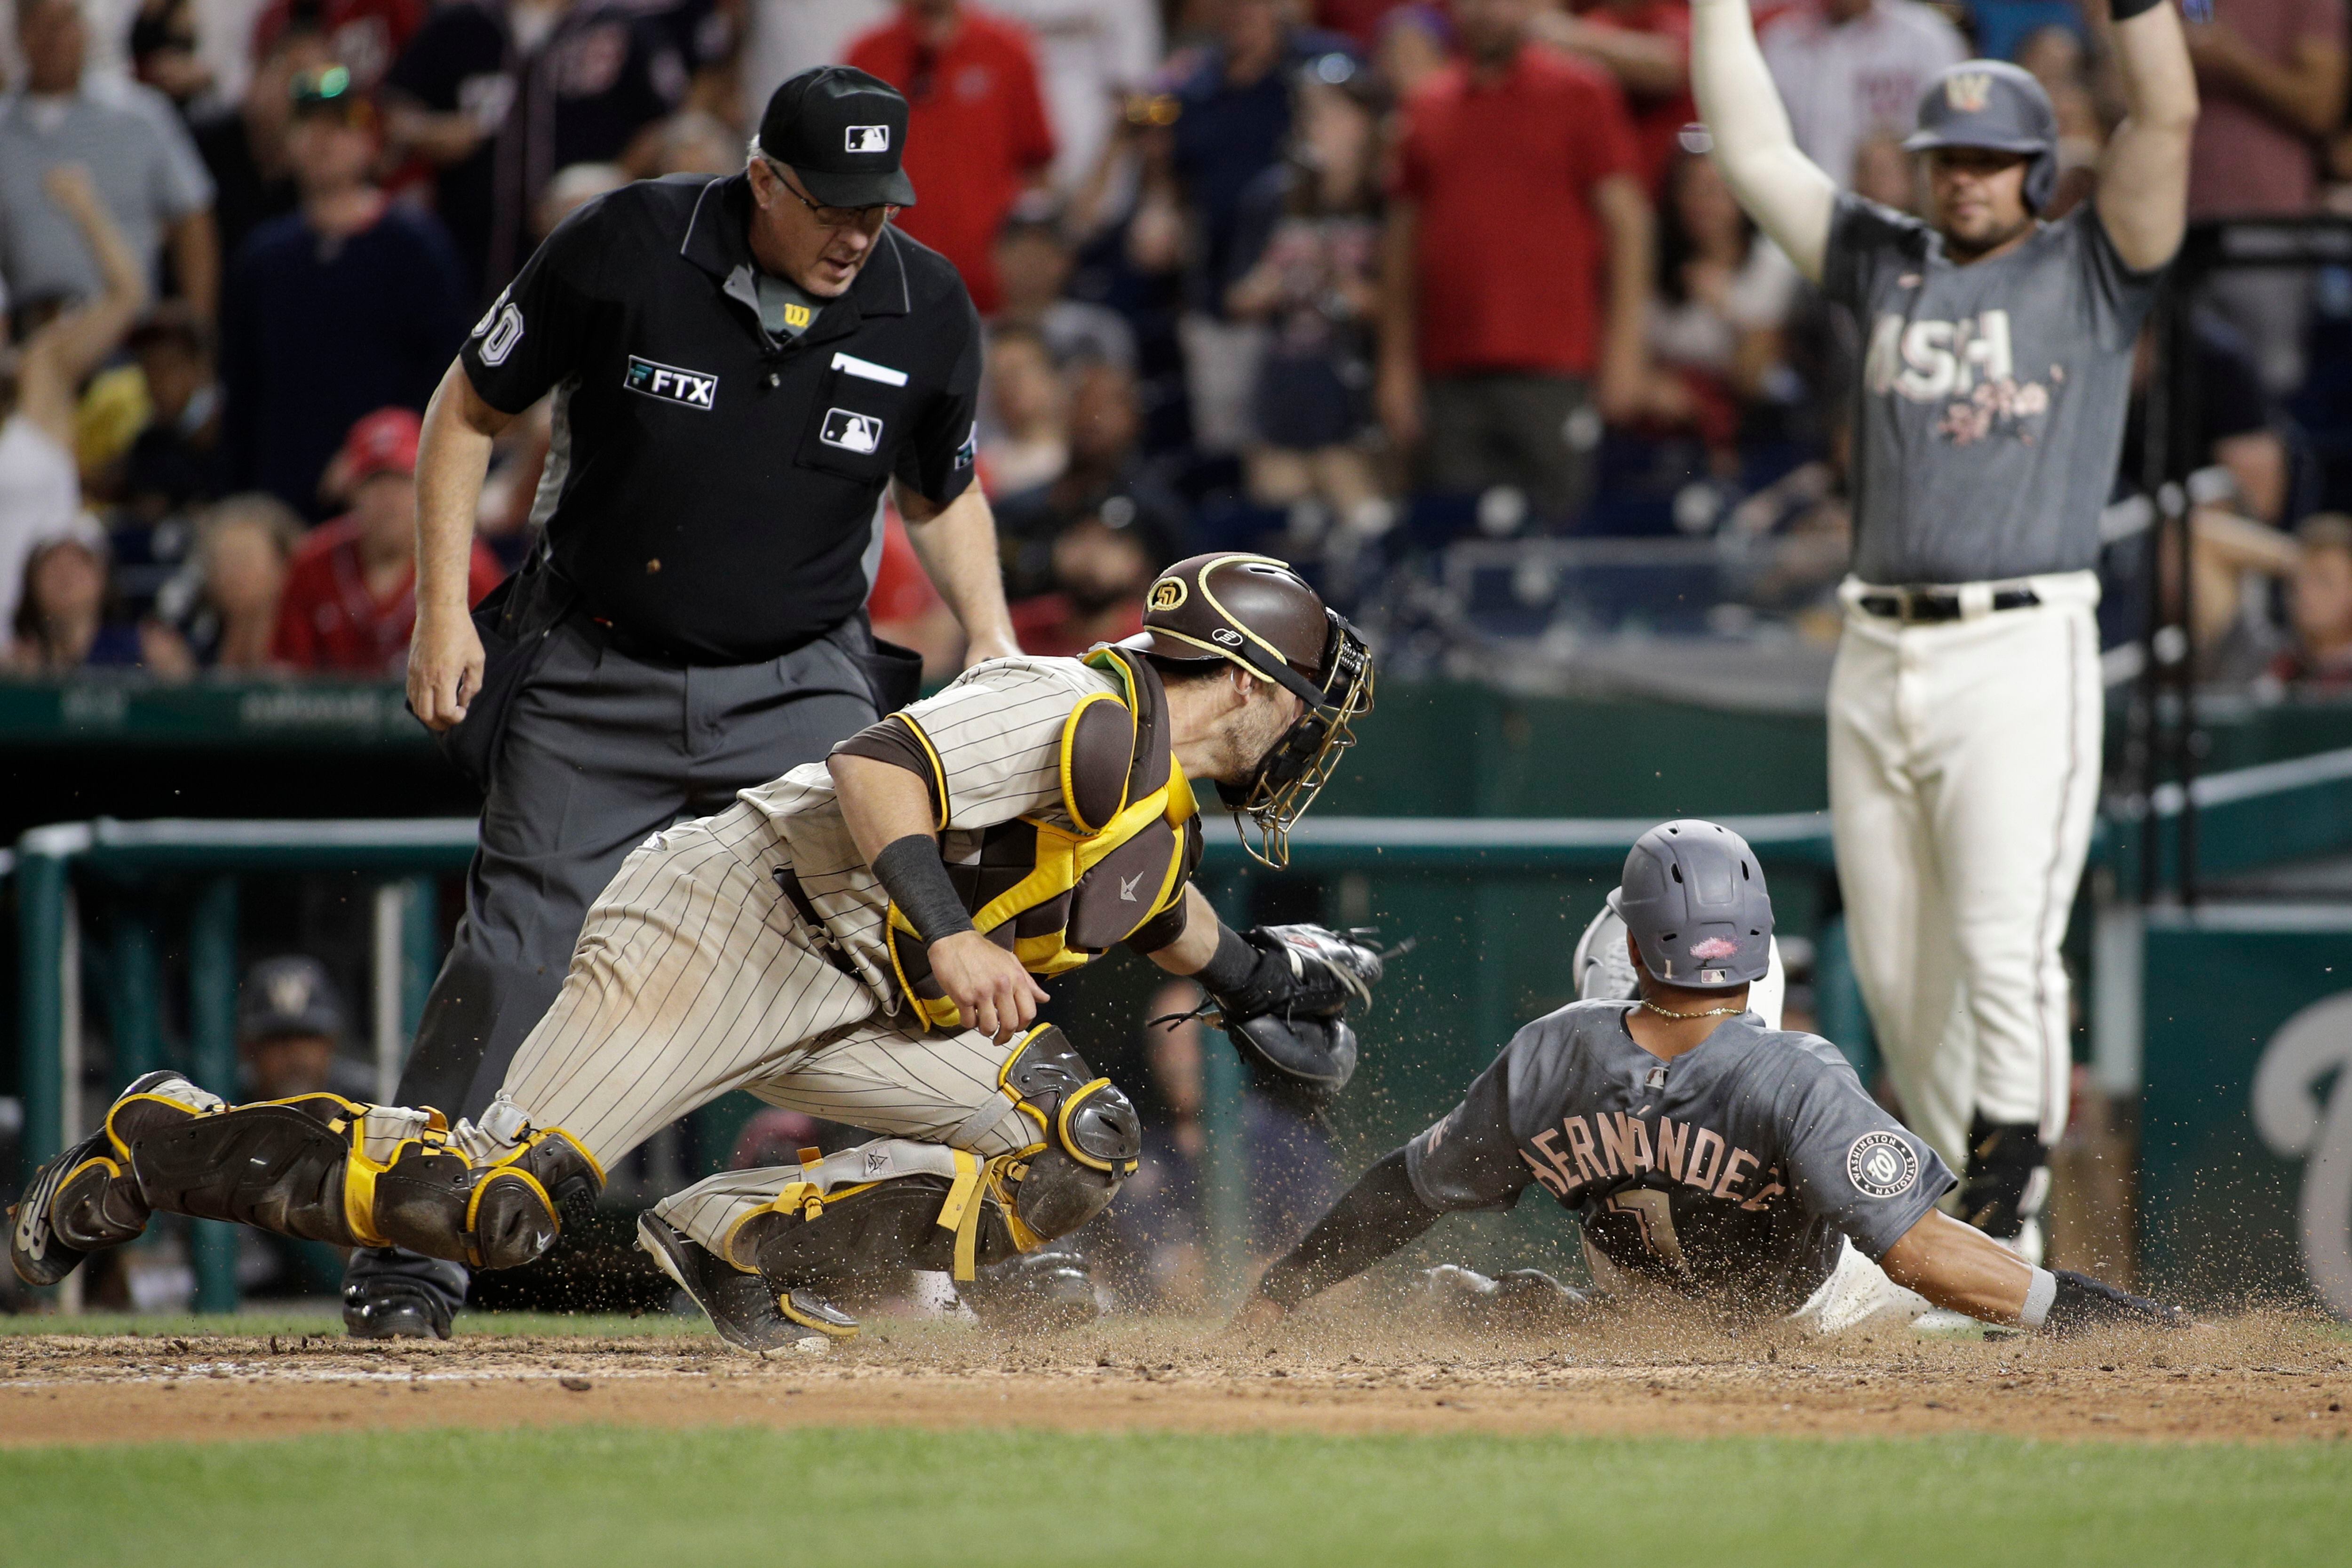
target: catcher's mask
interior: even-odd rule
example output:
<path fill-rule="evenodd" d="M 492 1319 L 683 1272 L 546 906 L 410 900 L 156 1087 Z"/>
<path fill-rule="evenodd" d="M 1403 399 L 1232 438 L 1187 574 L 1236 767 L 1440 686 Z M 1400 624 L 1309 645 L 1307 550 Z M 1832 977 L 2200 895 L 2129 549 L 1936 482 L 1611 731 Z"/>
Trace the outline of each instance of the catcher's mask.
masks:
<path fill-rule="evenodd" d="M 1306 704 L 1306 711 L 1273 743 L 1248 781 L 1217 785 L 1226 808 L 1253 819 L 1259 833 L 1255 844 L 1242 832 L 1243 846 L 1256 860 L 1277 868 L 1287 865 L 1289 830 L 1328 781 L 1341 754 L 1353 742 L 1352 721 L 1373 708 L 1374 663 L 1363 637 L 1344 617 L 1328 609 L 1307 584 L 1278 559 L 1223 552 L 1194 556 L 1167 568 L 1148 593 L 1143 631 L 1118 645 L 1161 659 L 1190 664 L 1225 659 L 1289 690 Z"/>

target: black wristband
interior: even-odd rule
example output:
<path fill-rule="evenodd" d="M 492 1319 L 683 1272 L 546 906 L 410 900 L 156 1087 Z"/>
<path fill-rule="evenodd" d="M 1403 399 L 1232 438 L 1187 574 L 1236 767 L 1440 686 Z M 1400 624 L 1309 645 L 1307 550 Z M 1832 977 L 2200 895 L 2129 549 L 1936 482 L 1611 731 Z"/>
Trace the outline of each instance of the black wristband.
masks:
<path fill-rule="evenodd" d="M 2187 1322 L 2186 1315 L 2178 1309 L 2128 1292 L 2072 1270 L 2053 1270 L 2057 1284 L 2045 1322 L 2048 1331 L 2063 1335 L 2109 1324 L 2179 1326 Z"/>
<path fill-rule="evenodd" d="M 910 834 L 891 843 L 874 859 L 873 869 L 896 904 L 927 945 L 952 935 L 976 929 L 950 877 L 935 839 L 927 834 Z"/>
<path fill-rule="evenodd" d="M 1192 977 L 1213 996 L 1236 992 L 1248 984 L 1264 954 L 1233 929 L 1220 923 L 1217 947 L 1207 963 Z"/>
<path fill-rule="evenodd" d="M 2110 0 L 2110 13 L 2112 21 L 2119 22 L 2142 14 L 2162 4 L 2165 0 Z"/>

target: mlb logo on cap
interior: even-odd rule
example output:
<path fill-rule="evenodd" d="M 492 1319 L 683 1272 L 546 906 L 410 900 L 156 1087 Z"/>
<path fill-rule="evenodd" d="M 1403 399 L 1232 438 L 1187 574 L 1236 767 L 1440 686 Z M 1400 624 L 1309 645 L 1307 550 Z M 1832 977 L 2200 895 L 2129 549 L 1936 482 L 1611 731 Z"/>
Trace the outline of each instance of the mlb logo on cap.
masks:
<path fill-rule="evenodd" d="M 846 126 L 845 136 L 845 150 L 852 153 L 887 153 L 891 146 L 890 127 L 885 124 Z"/>

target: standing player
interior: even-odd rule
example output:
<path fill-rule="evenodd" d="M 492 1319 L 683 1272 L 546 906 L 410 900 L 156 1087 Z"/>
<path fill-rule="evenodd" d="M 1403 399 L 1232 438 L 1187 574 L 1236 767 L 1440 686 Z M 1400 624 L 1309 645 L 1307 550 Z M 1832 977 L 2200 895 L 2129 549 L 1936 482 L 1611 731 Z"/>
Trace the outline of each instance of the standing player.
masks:
<path fill-rule="evenodd" d="M 2178 17 L 2165 0 L 2114 0 L 2114 44 L 2129 112 L 2106 147 L 2094 199 L 2053 222 L 2036 217 L 2056 179 L 2056 115 L 2039 84 L 2017 67 L 1979 59 L 1948 69 L 1925 94 L 1910 147 L 1927 153 L 1931 221 L 1915 221 L 1848 195 L 1800 153 L 1751 32 L 1747 0 L 1696 0 L 1692 76 L 1719 165 L 1744 207 L 1802 271 L 1860 318 L 1867 348 L 1853 417 L 1854 552 L 1829 704 L 1830 784 L 1838 866 L 1857 973 L 1906 1116 L 1963 1173 L 1958 1212 L 2035 1258 L 2050 1142 L 2065 1124 L 2069 1087 L 2069 995 L 2059 950 L 2086 849 L 2100 769 L 2102 692 L 2095 615 L 2098 517 L 2122 437 L 2136 337 L 2182 234 L 2196 87 Z"/>
<path fill-rule="evenodd" d="M 1814 1037 L 1769 1029 L 1747 1006 L 1750 986 L 1767 973 L 1773 915 L 1759 866 L 1743 838 L 1715 823 L 1685 819 L 1654 827 L 1634 845 L 1611 903 L 1624 921 L 1641 999 L 1580 1001 L 1524 1026 L 1446 1117 L 1375 1165 L 1289 1254 L 1268 1267 L 1242 1321 L 1262 1324 L 1417 1238 L 1448 1211 L 1507 1208 L 1536 1184 L 1580 1218 L 1585 1252 L 1604 1297 L 1628 1308 L 1689 1303 L 1735 1323 L 1788 1317 L 1824 1333 L 1921 1314 L 1932 1304 L 1992 1322 L 2061 1331 L 2104 1322 L 2178 1322 L 2179 1312 L 2073 1273 L 2043 1271 L 1934 1207 L 1955 1180 L 1937 1153 L 1874 1103 L 1834 1047 Z M 1464 1271 L 1442 1270 L 1515 1306 L 1570 1296 L 1529 1271 L 1495 1286 Z"/>
<path fill-rule="evenodd" d="M 558 1000 L 522 1045 L 487 1112 L 447 1131 L 435 1110 L 361 1105 L 327 1094 L 235 1109 L 171 1074 L 149 1075 L 118 1100 L 100 1131 L 44 1167 L 15 1212 L 10 1257 L 28 1282 L 54 1283 L 89 1250 L 131 1239 L 153 1209 L 233 1220 L 333 1245 L 387 1244 L 487 1268 L 529 1263 L 554 1241 L 562 1208 L 594 1196 L 608 1165 L 677 1118 L 738 1087 L 777 1105 L 886 1133 L 861 1147 L 775 1170 L 722 1173 L 643 1215 L 640 1241 L 736 1344 L 757 1350 L 856 1330 L 816 1294 L 845 1274 L 875 1268 L 951 1268 L 959 1281 L 1069 1232 L 1103 1208 L 1136 1163 L 1140 1130 L 1131 1105 L 1050 1026 L 1032 1027 L 1043 976 L 1066 972 L 1122 942 L 1206 988 L 1254 1066 L 1336 1093 L 1356 1056 L 1339 1009 L 1380 974 L 1378 957 L 1317 927 L 1230 931 L 1188 881 L 1202 843 L 1192 780 L 1215 780 L 1228 807 L 1254 817 L 1272 861 L 1371 706 L 1372 667 L 1361 639 L 1279 562 L 1230 553 L 1181 562 L 1153 584 L 1144 632 L 1080 659 L 995 659 L 711 816 L 660 831 L 631 855 L 592 910 Z"/>

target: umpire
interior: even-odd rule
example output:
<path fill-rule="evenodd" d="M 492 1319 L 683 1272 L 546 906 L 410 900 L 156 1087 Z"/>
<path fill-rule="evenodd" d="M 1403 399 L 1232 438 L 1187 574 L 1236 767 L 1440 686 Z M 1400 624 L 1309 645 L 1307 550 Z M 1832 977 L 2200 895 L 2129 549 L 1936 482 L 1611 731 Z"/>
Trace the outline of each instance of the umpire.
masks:
<path fill-rule="evenodd" d="M 631 848 L 676 818 L 719 810 L 735 793 L 826 755 L 832 745 L 915 695 L 916 661 L 873 640 L 863 609 L 878 549 L 878 501 L 889 483 L 920 558 L 967 632 L 974 660 L 1017 652 L 998 574 L 993 519 L 973 479 L 973 422 L 982 352 L 977 313 L 952 265 L 890 226 L 916 195 L 901 166 L 908 102 L 878 78 L 824 67 L 791 79 L 772 96 L 741 174 L 639 182 L 582 207 L 551 235 L 475 328 L 431 402 L 419 456 L 419 584 L 407 689 L 410 706 L 487 793 L 464 920 L 429 998 L 397 1100 L 476 1114 L 561 986 L 587 910 Z M 535 511 L 544 540 L 530 563 L 469 616 L 467 556 L 493 437 L 551 389 L 555 426 Z M 345 1323 L 356 1337 L 446 1336 L 468 1283 L 465 1268 L 388 1248 L 355 1252 L 345 1285 Z"/>

